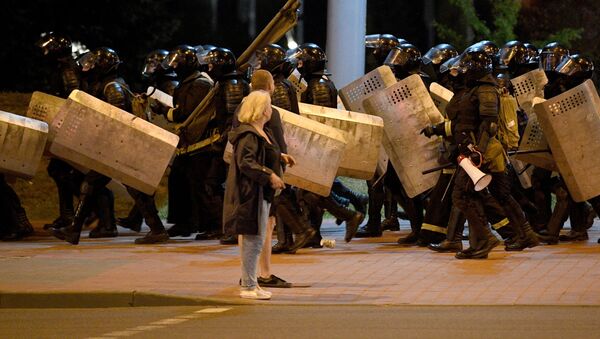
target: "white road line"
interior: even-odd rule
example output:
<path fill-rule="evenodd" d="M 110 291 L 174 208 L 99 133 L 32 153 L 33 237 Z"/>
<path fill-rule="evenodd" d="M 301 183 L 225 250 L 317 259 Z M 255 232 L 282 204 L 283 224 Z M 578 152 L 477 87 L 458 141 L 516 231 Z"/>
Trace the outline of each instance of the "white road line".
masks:
<path fill-rule="evenodd" d="M 188 319 L 184 319 L 172 318 L 168 318 L 170 319 L 165 319 L 157 321 L 150 323 L 152 325 L 169 325 L 178 324 L 190 320 Z"/>
<path fill-rule="evenodd" d="M 201 317 L 201 314 L 212 314 L 225 312 L 231 310 L 231 308 L 219 307 L 212 307 L 195 311 L 195 312 L 191 314 L 176 316 L 178 317 L 164 319 L 152 322 L 148 325 L 143 325 L 120 331 L 115 331 L 107 333 L 99 337 L 91 337 L 86 339 L 115 339 L 118 337 L 126 337 L 143 332 L 163 328 L 169 325 L 173 325 L 185 322 L 191 319 L 197 319 Z"/>
<path fill-rule="evenodd" d="M 220 313 L 225 312 L 229 310 L 231 310 L 231 308 L 219 308 L 215 307 L 213 308 L 208 308 L 196 311 L 194 312 L 197 313 Z"/>

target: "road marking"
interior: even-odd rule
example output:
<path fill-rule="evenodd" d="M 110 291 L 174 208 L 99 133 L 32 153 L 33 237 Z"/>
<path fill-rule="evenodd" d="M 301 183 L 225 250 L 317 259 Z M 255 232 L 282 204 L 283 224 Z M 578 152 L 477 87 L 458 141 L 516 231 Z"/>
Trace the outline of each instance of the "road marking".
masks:
<path fill-rule="evenodd" d="M 221 313 L 232 309 L 230 308 L 220 308 L 214 307 L 216 308 L 208 308 L 196 311 L 194 312 L 197 313 Z"/>
<path fill-rule="evenodd" d="M 146 331 L 150 330 L 163 328 L 165 326 L 149 325 L 141 325 L 143 326 L 138 326 L 134 328 L 130 329 L 132 330 L 137 331 Z"/>
<path fill-rule="evenodd" d="M 219 307 L 212 307 L 195 311 L 191 314 L 182 315 L 172 318 L 167 318 L 152 322 L 148 325 L 142 325 L 120 331 L 115 331 L 107 333 L 98 337 L 91 337 L 86 339 L 117 339 L 117 337 L 126 337 L 144 332 L 163 328 L 170 325 L 174 325 L 182 323 L 192 319 L 196 319 L 200 318 L 202 314 L 212 314 L 225 312 L 230 310 L 233 308 Z"/>
<path fill-rule="evenodd" d="M 106 335 L 112 337 L 124 337 L 131 336 L 131 335 L 139 333 L 139 331 L 135 330 L 124 330 L 122 331 L 116 331 L 105 334 Z"/>
<path fill-rule="evenodd" d="M 184 319 L 172 318 L 168 318 L 170 319 L 165 319 L 157 321 L 150 323 L 152 325 L 172 325 L 181 323 L 190 320 L 188 319 Z"/>

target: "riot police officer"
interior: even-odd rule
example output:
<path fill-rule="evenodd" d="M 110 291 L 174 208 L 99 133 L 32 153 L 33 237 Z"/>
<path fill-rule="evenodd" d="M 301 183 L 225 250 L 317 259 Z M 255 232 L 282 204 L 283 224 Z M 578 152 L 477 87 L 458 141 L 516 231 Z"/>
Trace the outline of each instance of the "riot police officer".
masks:
<path fill-rule="evenodd" d="M 152 87 L 172 96 L 178 84 L 176 75 L 172 70 L 168 71 L 163 68 L 162 63 L 166 58 L 169 53 L 167 50 L 162 49 L 158 49 L 151 52 L 146 56 L 144 66 L 141 75 L 145 83 L 148 87 Z M 142 215 L 138 209 L 134 205 L 126 218 L 117 218 L 117 225 L 131 229 L 137 232 L 141 230 L 143 219 Z M 154 105 L 155 111 L 159 109 L 152 100 L 149 104 L 151 109 Z M 170 207 L 168 211 L 172 211 Z"/>
<path fill-rule="evenodd" d="M 174 159 L 168 179 L 168 187 L 169 207 L 167 220 L 175 225 L 167 230 L 171 237 L 180 236 L 189 236 L 199 229 L 200 218 L 201 198 L 204 190 L 203 183 L 200 173 L 194 173 L 192 169 L 204 160 L 197 155 L 192 153 L 178 154 Z M 162 66 L 167 72 L 174 71 L 179 82 L 173 93 L 173 103 L 175 107 L 168 110 L 167 117 L 170 122 L 181 123 L 185 121 L 202 101 L 214 85 L 214 81 L 206 73 L 201 72 L 196 49 L 188 45 L 181 45 L 173 49 L 163 61 Z"/>
<path fill-rule="evenodd" d="M 210 140 L 208 145 L 199 150 L 197 155 L 202 161 L 195 170 L 196 173 L 205 173 L 203 180 L 200 201 L 202 206 L 204 225 L 201 225 L 201 232 L 196 236 L 196 240 L 203 240 L 220 238 L 222 234 L 223 185 L 226 174 L 226 165 L 223 160 L 223 155 L 227 139 L 227 134 L 231 127 L 235 111 L 242 100 L 250 91 L 248 83 L 242 74 L 237 72 L 236 57 L 228 48 L 217 47 L 202 54 L 199 61 L 202 66 L 214 81 L 218 87 L 215 97 L 215 115 L 208 123 L 200 140 Z M 222 239 L 225 244 L 235 242 L 235 237 L 226 237 Z"/>
<path fill-rule="evenodd" d="M 90 237 L 112 237 L 118 235 L 114 218 L 114 202 L 112 194 L 106 187 L 111 179 L 93 170 L 87 174 L 81 186 L 79 202 L 71 225 L 53 230 L 54 236 L 73 244 L 78 244 L 84 218 L 89 212 L 92 200 L 96 201 L 99 220 L 99 225 L 90 232 Z M 117 75 L 118 68 L 121 63 L 119 56 L 113 49 L 106 47 L 100 47 L 82 57 L 79 61 L 83 71 L 88 77 L 88 93 L 98 98 L 126 111 L 131 111 L 131 93 L 124 80 Z M 139 244 L 146 244 L 166 242 L 169 237 L 158 215 L 153 196 L 148 195 L 128 186 L 128 191 L 151 231 L 143 237 L 134 241 Z"/>
<path fill-rule="evenodd" d="M 339 180 L 335 179 L 332 188 L 333 194 L 325 198 L 306 191 L 302 192 L 303 200 L 309 204 L 311 223 L 317 230 L 317 234 L 311 244 L 318 247 L 317 243 L 321 237 L 319 231 L 322 218 L 322 208 L 326 209 L 338 219 L 346 222 L 346 232 L 345 239 L 348 243 L 357 232 L 359 224 L 363 221 L 368 198 L 345 187 Z M 334 84 L 329 78 L 325 68 L 327 60 L 325 53 L 319 46 L 313 43 L 305 43 L 289 53 L 287 58 L 291 63 L 296 64 L 298 70 L 307 83 L 307 89 L 302 93 L 301 102 L 333 108 L 337 108 L 337 90 Z M 343 206 L 335 199 L 334 194 L 349 199 L 357 211 L 353 211 Z"/>
<path fill-rule="evenodd" d="M 48 74 L 47 91 L 52 94 L 66 99 L 71 92 L 70 91 L 81 88 L 80 71 L 72 55 L 72 45 L 71 41 L 67 36 L 53 32 L 49 32 L 44 34 L 36 44 L 40 51 L 47 65 Z M 51 158 L 47 170 L 50 177 L 54 180 L 57 187 L 59 204 L 59 215 L 52 223 L 44 225 L 44 229 L 53 228 L 58 228 L 70 225 L 72 221 L 74 212 L 73 199 L 83 178 L 83 174 L 65 162 L 56 158 Z"/>

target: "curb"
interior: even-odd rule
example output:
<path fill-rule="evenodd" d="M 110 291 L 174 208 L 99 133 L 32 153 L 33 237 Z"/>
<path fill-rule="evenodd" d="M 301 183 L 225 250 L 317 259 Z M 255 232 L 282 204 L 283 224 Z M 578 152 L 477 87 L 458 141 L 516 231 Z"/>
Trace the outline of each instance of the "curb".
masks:
<path fill-rule="evenodd" d="M 11 308 L 98 308 L 121 307 L 142 307 L 165 306 L 196 306 L 201 305 L 205 306 L 237 304 L 229 300 L 225 300 L 205 298 L 184 297 L 160 294 L 133 291 L 131 292 L 4 292 L 0 291 L 0 309 Z"/>

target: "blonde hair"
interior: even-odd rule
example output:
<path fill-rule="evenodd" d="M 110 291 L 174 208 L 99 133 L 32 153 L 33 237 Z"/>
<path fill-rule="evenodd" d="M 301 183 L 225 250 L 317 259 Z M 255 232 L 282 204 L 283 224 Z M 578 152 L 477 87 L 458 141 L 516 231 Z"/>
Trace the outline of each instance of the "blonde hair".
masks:
<path fill-rule="evenodd" d="M 263 90 L 268 91 L 270 86 L 273 82 L 274 81 L 272 75 L 269 71 L 261 69 L 259 69 L 254 72 L 251 78 L 251 84 L 252 90 Z"/>
<path fill-rule="evenodd" d="M 271 101 L 269 93 L 265 91 L 261 90 L 252 91 L 249 95 L 245 97 L 241 104 L 240 109 L 238 113 L 238 120 L 243 123 L 251 123 L 257 121 L 261 118 L 263 114 L 271 105 Z"/>

